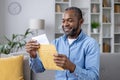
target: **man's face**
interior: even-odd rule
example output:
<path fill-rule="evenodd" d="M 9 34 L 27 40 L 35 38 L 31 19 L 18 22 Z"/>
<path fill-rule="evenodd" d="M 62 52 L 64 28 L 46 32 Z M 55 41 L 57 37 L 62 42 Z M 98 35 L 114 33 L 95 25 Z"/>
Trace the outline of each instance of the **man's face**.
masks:
<path fill-rule="evenodd" d="M 80 30 L 81 23 L 78 17 L 77 16 L 77 15 L 74 10 L 69 10 L 65 12 L 63 16 L 62 22 L 62 26 L 63 30 L 68 37 L 73 37 L 77 35 L 78 35 L 78 34 Z"/>

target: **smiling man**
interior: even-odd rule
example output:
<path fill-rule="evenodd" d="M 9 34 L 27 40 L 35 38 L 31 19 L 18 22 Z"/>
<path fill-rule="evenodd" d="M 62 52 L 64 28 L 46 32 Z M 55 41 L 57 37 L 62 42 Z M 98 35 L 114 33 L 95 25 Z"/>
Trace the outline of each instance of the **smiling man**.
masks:
<path fill-rule="evenodd" d="M 66 9 L 63 15 L 62 24 L 62 28 L 65 34 L 62 36 L 56 39 L 52 42 L 55 46 L 58 52 L 58 54 L 56 55 L 54 55 L 54 62 L 55 62 L 57 66 L 61 67 L 65 70 L 63 71 L 56 70 L 55 80 L 99 80 L 99 59 L 100 55 L 99 46 L 96 40 L 92 38 L 85 34 L 81 27 L 82 23 L 84 22 L 81 10 L 79 8 L 75 7 L 70 7 Z M 26 50 L 30 55 L 31 57 L 30 62 L 30 66 L 34 72 L 44 72 L 45 70 L 45 69 L 36 52 L 39 47 L 39 44 L 36 43 L 36 41 L 32 40 L 26 44 Z"/>

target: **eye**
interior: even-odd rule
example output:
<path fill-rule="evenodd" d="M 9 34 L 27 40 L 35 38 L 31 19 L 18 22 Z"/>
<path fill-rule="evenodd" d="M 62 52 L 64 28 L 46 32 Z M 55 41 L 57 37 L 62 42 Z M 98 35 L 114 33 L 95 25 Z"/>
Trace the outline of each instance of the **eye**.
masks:
<path fill-rule="evenodd" d="M 68 19 L 68 22 L 73 22 L 73 20 L 72 19 Z"/>

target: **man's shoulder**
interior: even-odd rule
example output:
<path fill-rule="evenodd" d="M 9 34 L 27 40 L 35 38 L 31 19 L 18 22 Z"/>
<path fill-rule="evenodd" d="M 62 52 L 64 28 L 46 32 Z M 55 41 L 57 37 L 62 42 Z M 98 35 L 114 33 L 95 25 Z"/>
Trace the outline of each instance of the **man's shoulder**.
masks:
<path fill-rule="evenodd" d="M 96 39 L 90 36 L 88 36 L 87 39 L 89 41 L 96 41 Z"/>
<path fill-rule="evenodd" d="M 82 31 L 81 35 L 83 35 L 79 38 L 82 38 L 80 39 L 86 42 L 87 42 L 94 41 L 92 42 L 97 41 L 92 37 L 88 35 L 88 34 L 83 31 Z"/>
<path fill-rule="evenodd" d="M 97 44 L 99 42 L 97 40 L 92 37 L 87 35 L 84 40 L 87 44 L 93 44 L 93 43 Z"/>

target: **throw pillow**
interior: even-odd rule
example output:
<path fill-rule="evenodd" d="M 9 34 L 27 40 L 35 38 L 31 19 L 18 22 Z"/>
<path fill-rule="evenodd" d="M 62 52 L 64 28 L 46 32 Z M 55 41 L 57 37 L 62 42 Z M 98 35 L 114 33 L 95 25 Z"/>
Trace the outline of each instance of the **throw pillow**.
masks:
<path fill-rule="evenodd" d="M 24 80 L 23 77 L 23 56 L 21 55 L 17 56 L 13 56 L 5 58 L 0 58 L 0 80 Z"/>

